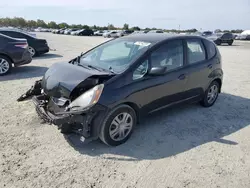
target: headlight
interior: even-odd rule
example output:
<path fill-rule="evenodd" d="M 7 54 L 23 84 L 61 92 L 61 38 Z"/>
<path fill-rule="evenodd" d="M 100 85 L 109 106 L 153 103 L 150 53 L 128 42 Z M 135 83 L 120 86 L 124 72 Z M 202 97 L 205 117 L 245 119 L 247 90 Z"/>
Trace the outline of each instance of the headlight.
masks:
<path fill-rule="evenodd" d="M 70 109 L 74 111 L 83 110 L 83 109 L 91 106 L 97 103 L 100 97 L 104 87 L 104 84 L 100 84 L 89 90 L 84 93 L 77 98 L 73 101 L 72 102 L 68 107 Z"/>

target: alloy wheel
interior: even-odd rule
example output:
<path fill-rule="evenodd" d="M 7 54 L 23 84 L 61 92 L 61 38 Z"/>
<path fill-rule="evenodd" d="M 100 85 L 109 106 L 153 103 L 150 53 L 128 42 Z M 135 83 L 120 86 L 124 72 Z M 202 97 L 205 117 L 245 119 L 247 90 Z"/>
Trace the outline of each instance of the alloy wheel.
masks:
<path fill-rule="evenodd" d="M 32 57 L 35 55 L 35 51 L 34 48 L 33 48 L 29 46 L 28 49 L 28 50 Z"/>
<path fill-rule="evenodd" d="M 5 74 L 7 71 L 8 73 L 8 71 L 10 68 L 9 64 L 7 60 L 3 58 L 0 58 L 0 74 Z"/>
<path fill-rule="evenodd" d="M 124 139 L 128 136 L 132 129 L 133 125 L 133 119 L 131 115 L 129 113 L 125 112 L 123 113 L 121 113 L 116 116 L 111 123 L 110 127 L 109 128 L 109 134 L 112 140 L 113 139 L 115 141 L 120 141 Z"/>
<path fill-rule="evenodd" d="M 217 98 L 219 89 L 218 89 L 217 85 L 212 85 L 209 90 L 207 96 L 207 100 L 209 104 L 212 104 L 216 99 Z"/>

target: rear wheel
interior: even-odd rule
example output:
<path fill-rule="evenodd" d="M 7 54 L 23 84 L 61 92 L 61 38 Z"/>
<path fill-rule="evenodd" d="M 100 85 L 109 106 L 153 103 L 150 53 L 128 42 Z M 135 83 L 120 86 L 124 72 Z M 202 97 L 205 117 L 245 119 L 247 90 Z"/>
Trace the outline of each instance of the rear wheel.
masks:
<path fill-rule="evenodd" d="M 232 45 L 233 43 L 233 41 L 231 41 L 227 43 L 229 44 L 227 45 Z"/>
<path fill-rule="evenodd" d="M 109 112 L 109 113 L 106 117 L 102 125 L 101 131 L 99 136 L 102 141 L 106 144 L 112 146 L 116 146 L 124 143 L 129 139 L 136 124 L 136 114 L 135 112 L 130 106 L 126 105 L 121 105 Z"/>
<path fill-rule="evenodd" d="M 0 76 L 5 75 L 9 73 L 10 73 L 12 66 L 12 62 L 8 57 L 0 55 Z"/>
<path fill-rule="evenodd" d="M 28 49 L 28 50 L 32 57 L 36 55 L 36 51 L 33 47 L 29 46 Z"/>
<path fill-rule="evenodd" d="M 220 88 L 220 86 L 218 82 L 217 81 L 213 81 L 210 85 L 205 93 L 205 95 L 202 101 L 201 100 L 201 105 L 205 107 L 209 107 L 213 105 L 215 102 L 217 100 Z"/>

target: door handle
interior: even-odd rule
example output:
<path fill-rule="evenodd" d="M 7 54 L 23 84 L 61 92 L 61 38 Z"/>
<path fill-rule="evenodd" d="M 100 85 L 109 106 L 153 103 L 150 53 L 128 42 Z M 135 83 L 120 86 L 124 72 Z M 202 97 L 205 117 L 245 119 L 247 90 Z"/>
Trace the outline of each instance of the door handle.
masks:
<path fill-rule="evenodd" d="M 186 76 L 185 74 L 181 74 L 178 78 L 179 80 L 183 80 L 187 77 Z"/>
<path fill-rule="evenodd" d="M 210 69 L 212 69 L 213 65 L 211 64 L 210 63 L 207 67 Z"/>

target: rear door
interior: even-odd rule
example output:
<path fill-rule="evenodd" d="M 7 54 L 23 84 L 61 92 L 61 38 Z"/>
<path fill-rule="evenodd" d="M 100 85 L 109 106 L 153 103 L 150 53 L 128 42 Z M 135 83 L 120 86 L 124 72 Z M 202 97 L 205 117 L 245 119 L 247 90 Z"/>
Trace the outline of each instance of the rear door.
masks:
<path fill-rule="evenodd" d="M 212 60 L 208 58 L 208 54 L 205 47 L 204 42 L 199 38 L 195 38 L 191 39 L 186 39 L 186 48 L 187 64 L 186 73 L 188 76 L 188 81 L 186 87 L 186 93 L 187 97 L 191 99 L 194 98 L 201 98 L 210 79 L 209 76 L 211 73 L 213 69 L 213 62 Z"/>

